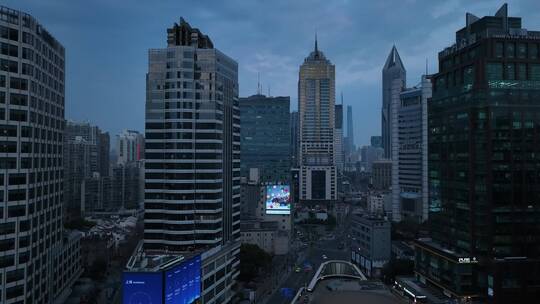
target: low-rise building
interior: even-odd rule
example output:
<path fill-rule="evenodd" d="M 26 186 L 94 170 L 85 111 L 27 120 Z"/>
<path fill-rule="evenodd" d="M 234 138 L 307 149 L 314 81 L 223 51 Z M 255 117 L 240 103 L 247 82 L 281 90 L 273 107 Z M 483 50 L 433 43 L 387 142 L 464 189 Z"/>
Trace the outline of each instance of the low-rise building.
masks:
<path fill-rule="evenodd" d="M 241 221 L 241 243 L 254 244 L 270 254 L 277 255 L 284 255 L 288 253 L 289 249 L 289 238 L 287 232 L 279 230 L 279 223 L 274 221 L 263 221 L 255 219 L 250 220 Z"/>
<path fill-rule="evenodd" d="M 367 199 L 367 208 L 368 212 L 372 214 L 379 215 L 389 216 L 392 211 L 392 199 L 390 191 L 373 191 L 368 194 Z"/>
<path fill-rule="evenodd" d="M 403 241 L 392 241 L 392 246 L 391 250 L 392 254 L 392 257 L 396 259 L 406 260 L 410 260 L 414 261 L 415 257 L 414 250 L 414 245 L 408 243 Z"/>
<path fill-rule="evenodd" d="M 352 253 L 352 259 L 367 276 L 374 277 L 380 277 L 383 266 L 391 259 L 391 222 L 384 218 L 366 214 L 354 214 L 352 218 L 352 228 L 353 242 L 351 247 Z"/>

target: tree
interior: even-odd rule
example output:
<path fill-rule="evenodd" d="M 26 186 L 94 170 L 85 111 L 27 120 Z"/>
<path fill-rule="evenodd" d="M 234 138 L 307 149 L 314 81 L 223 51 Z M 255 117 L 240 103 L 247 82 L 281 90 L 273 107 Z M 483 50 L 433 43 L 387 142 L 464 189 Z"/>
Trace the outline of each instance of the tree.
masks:
<path fill-rule="evenodd" d="M 408 275 L 412 275 L 414 272 L 414 262 L 410 260 L 402 259 L 393 259 L 385 264 L 382 269 L 383 281 L 388 284 L 392 284 L 396 276 Z"/>
<path fill-rule="evenodd" d="M 252 280 L 263 270 L 269 269 L 271 265 L 272 261 L 272 256 L 266 252 L 256 245 L 252 244 L 242 244 L 240 250 L 240 271 L 239 280 L 241 281 L 248 282 Z"/>
<path fill-rule="evenodd" d="M 104 276 L 105 273 L 107 269 L 107 261 L 103 258 L 98 258 L 93 261 L 93 262 L 88 271 L 89 275 L 89 277 L 93 279 L 94 280 L 101 280 Z"/>

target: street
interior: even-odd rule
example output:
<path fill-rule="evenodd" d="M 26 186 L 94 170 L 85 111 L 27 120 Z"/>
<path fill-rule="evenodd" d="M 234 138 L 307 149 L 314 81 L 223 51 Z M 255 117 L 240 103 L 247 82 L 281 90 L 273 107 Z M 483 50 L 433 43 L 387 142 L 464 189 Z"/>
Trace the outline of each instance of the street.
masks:
<path fill-rule="evenodd" d="M 299 225 L 295 227 L 314 242 L 310 245 L 308 244 L 307 248 L 300 248 L 298 251 L 300 264 L 297 265 L 302 269 L 298 273 L 294 271 L 295 265 L 291 265 L 291 271 L 287 277 L 272 294 L 270 298 L 265 302 L 268 304 L 289 304 L 291 299 L 284 296 L 281 292 L 282 288 L 291 288 L 295 295 L 299 288 L 308 284 L 317 270 L 321 263 L 327 260 L 350 260 L 350 251 L 347 238 L 349 227 L 348 221 L 339 226 L 334 230 L 330 232 L 334 237 L 332 240 L 324 240 L 318 236 L 313 226 L 303 227 Z M 311 264 L 312 268 L 309 272 L 304 272 L 303 265 L 304 262 Z M 339 244 L 342 242 L 346 243 L 343 249 L 339 249 Z M 327 259 L 323 259 L 323 255 L 326 255 Z"/>

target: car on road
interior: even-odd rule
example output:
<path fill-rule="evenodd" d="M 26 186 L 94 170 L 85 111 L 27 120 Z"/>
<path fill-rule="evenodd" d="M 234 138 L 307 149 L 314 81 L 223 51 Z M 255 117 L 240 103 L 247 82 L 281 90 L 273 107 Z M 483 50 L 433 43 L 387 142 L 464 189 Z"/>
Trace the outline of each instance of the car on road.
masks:
<path fill-rule="evenodd" d="M 295 272 L 298 273 L 301 271 L 301 268 L 298 266 L 295 267 Z"/>
<path fill-rule="evenodd" d="M 322 260 L 323 259 L 325 260 L 329 258 L 324 254 L 322 256 Z"/>

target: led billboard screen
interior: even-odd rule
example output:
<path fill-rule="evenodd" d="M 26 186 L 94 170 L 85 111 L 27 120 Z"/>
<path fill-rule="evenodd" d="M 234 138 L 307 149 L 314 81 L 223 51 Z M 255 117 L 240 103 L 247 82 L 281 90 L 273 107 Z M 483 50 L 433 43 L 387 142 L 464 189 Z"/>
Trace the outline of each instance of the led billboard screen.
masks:
<path fill-rule="evenodd" d="M 291 204 L 290 187 L 287 185 L 271 185 L 266 187 L 266 214 L 290 214 L 291 208 Z"/>
<path fill-rule="evenodd" d="M 187 260 L 165 272 L 165 304 L 189 304 L 193 303 L 200 298 L 201 292 L 201 255 L 196 256 Z"/>
<path fill-rule="evenodd" d="M 144 272 L 123 272 L 123 304 L 162 304 L 163 292 L 163 285 L 162 272 L 142 273 Z"/>

